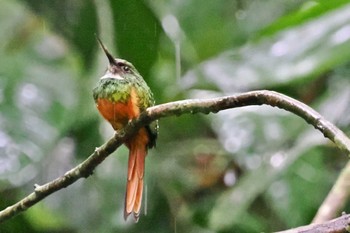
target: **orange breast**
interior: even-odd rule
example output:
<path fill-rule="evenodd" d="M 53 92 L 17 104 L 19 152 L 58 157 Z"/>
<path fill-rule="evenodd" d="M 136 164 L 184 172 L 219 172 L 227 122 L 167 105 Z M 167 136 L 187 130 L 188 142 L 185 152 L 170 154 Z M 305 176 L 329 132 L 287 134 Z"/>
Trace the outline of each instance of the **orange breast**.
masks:
<path fill-rule="evenodd" d="M 123 126 L 127 124 L 130 119 L 136 118 L 139 114 L 139 109 L 138 109 L 136 104 L 133 100 L 133 98 L 129 98 L 129 99 L 126 103 L 118 102 L 113 102 L 106 99 L 98 99 L 97 102 L 97 107 L 102 116 L 108 121 L 109 121 L 115 130 L 121 129 Z"/>

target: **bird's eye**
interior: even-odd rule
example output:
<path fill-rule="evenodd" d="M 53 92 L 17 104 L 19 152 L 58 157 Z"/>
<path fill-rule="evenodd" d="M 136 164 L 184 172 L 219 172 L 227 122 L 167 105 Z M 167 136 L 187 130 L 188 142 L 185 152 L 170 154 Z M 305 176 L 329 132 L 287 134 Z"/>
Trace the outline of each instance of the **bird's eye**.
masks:
<path fill-rule="evenodd" d="M 120 62 L 119 64 L 118 62 L 118 64 L 124 72 L 128 72 L 128 74 L 131 70 L 129 66 L 125 64 Z"/>
<path fill-rule="evenodd" d="M 126 72 L 130 72 L 130 68 L 128 66 L 124 65 L 123 64 L 122 69 Z"/>

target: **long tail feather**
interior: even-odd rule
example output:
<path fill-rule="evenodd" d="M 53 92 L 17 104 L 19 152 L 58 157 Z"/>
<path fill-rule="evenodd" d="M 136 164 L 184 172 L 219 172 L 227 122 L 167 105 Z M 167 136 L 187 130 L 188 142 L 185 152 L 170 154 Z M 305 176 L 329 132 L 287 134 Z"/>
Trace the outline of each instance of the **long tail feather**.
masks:
<path fill-rule="evenodd" d="M 124 219 L 126 220 L 129 215 L 133 213 L 136 222 L 138 220 L 141 208 L 142 201 L 143 187 L 144 168 L 145 164 L 145 159 L 147 152 L 146 140 L 139 140 L 144 138 L 142 137 L 135 137 L 132 141 L 127 144 L 129 148 L 129 152 L 128 171 L 126 193 L 125 198 Z"/>

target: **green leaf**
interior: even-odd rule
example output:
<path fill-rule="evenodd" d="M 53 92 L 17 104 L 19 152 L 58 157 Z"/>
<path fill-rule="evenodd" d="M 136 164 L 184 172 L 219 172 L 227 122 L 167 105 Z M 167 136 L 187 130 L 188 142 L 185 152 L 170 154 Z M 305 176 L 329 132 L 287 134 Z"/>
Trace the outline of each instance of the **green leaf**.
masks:
<path fill-rule="evenodd" d="M 348 13 L 350 9 L 350 4 L 335 10 L 330 10 L 308 22 L 280 32 L 270 37 L 263 38 L 257 42 L 250 43 L 237 50 L 229 50 L 214 58 L 204 62 L 196 68 L 193 69 L 184 76 L 183 85 L 186 89 L 195 88 L 200 88 L 206 84 L 214 84 L 215 88 L 224 93 L 233 93 L 239 91 L 261 88 L 272 88 L 279 85 L 307 79 L 312 79 L 332 68 L 344 63 L 350 59 L 350 53 L 346 52 L 350 50 L 350 27 L 349 29 L 350 16 Z"/>
<path fill-rule="evenodd" d="M 120 57 L 132 62 L 138 70 L 144 77 L 147 81 L 149 78 L 149 72 L 151 67 L 157 58 L 158 52 L 159 37 L 162 32 L 159 22 L 155 15 L 145 3 L 144 1 L 137 1 L 119 0 L 117 1 L 111 0 L 110 3 L 112 7 L 113 17 L 114 30 L 117 43 L 115 44 L 117 48 Z"/>
<path fill-rule="evenodd" d="M 291 27 L 297 26 L 308 21 L 318 17 L 328 12 L 341 7 L 349 3 L 347 0 L 337 0 L 333 1 L 323 0 L 318 1 L 306 1 L 302 6 L 300 10 L 284 16 L 279 19 L 275 21 L 270 25 L 261 31 L 260 36 L 270 36 L 275 33 Z"/>

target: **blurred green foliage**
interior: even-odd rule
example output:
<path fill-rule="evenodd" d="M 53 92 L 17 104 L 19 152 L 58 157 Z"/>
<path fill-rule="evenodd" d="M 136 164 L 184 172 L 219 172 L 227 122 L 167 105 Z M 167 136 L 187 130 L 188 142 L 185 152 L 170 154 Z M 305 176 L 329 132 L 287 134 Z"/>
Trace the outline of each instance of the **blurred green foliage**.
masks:
<path fill-rule="evenodd" d="M 95 34 L 100 35 L 107 46 L 117 55 L 134 63 L 152 89 L 158 104 L 186 98 L 202 98 L 225 95 L 256 89 L 267 89 L 279 91 L 307 103 L 345 131 L 349 133 L 350 111 L 350 52 L 350 6 L 347 1 L 307 1 L 291 0 L 279 1 L 235 0 L 203 1 L 199 0 L 165 1 L 130 1 L 126 0 L 96 1 L 3 0 L 0 10 L 0 55 L 0 207 L 4 208 L 22 198 L 33 190 L 33 184 L 48 182 L 79 163 L 114 132 L 101 118 L 94 107 L 91 91 L 108 63 L 96 43 Z M 347 158 L 318 132 L 302 120 L 285 111 L 264 106 L 242 108 L 209 115 L 190 115 L 161 119 L 158 147 L 150 152 L 147 160 L 144 211 L 138 224 L 123 221 L 122 214 L 124 198 L 127 155 L 126 149 L 122 147 L 97 168 L 94 175 L 52 195 L 24 213 L 0 225 L 0 232 L 244 232 L 267 232 L 291 228 L 309 223 L 337 177 Z"/>

